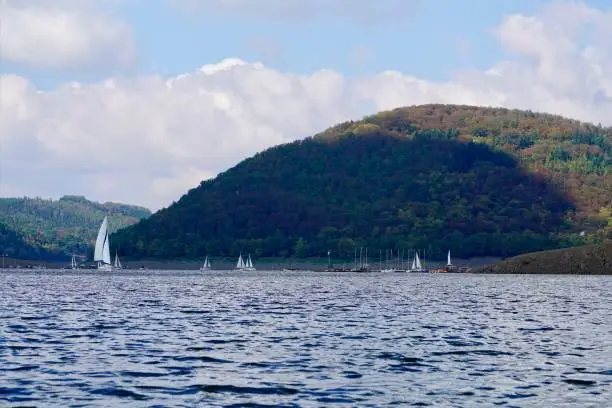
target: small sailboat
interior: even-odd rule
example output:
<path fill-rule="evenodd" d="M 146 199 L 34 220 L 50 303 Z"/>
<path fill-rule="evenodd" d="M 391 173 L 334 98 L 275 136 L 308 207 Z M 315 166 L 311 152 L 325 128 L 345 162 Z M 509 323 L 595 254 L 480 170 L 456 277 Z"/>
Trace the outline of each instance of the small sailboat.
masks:
<path fill-rule="evenodd" d="M 444 266 L 443 270 L 446 272 L 459 272 L 460 270 L 461 269 L 457 266 L 452 264 L 451 259 L 451 253 L 449 249 L 447 256 L 447 264 Z"/>
<path fill-rule="evenodd" d="M 206 271 L 211 270 L 211 266 L 209 261 L 208 256 L 206 256 L 203 264 L 201 268 L 200 266 L 200 271 Z"/>
<path fill-rule="evenodd" d="M 235 268 L 234 270 L 237 271 L 244 271 L 246 267 L 246 265 L 243 259 L 241 253 L 240 255 Z"/>
<path fill-rule="evenodd" d="M 117 251 L 116 254 L 114 262 L 114 269 L 115 269 L 119 270 L 123 268 L 122 267 L 120 260 L 118 256 L 118 255 Z"/>
<path fill-rule="evenodd" d="M 251 258 L 250 254 L 249 254 L 244 270 L 247 271 L 256 271 L 256 269 L 253 264 Z"/>
<path fill-rule="evenodd" d="M 421 261 L 417 250 L 410 269 L 409 272 L 428 272 L 428 270 L 422 267 Z"/>
<path fill-rule="evenodd" d="M 95 248 L 94 255 L 94 261 L 97 262 L 97 269 L 100 271 L 112 271 L 113 269 L 111 262 L 110 250 L 108 232 L 108 220 L 106 216 L 105 216 L 98 232 Z"/>
<path fill-rule="evenodd" d="M 77 260 L 76 259 L 76 255 L 73 254 L 72 256 L 71 263 L 71 269 L 75 270 L 79 269 L 78 266 Z"/>

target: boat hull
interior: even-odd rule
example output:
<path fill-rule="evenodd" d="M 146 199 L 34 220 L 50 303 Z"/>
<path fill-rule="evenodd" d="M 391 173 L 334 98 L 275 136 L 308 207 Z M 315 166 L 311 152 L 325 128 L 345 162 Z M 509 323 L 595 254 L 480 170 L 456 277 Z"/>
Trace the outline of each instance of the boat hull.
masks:
<path fill-rule="evenodd" d="M 97 270 L 99 271 L 110 272 L 114 270 L 113 266 L 109 264 L 99 263 L 98 264 Z"/>

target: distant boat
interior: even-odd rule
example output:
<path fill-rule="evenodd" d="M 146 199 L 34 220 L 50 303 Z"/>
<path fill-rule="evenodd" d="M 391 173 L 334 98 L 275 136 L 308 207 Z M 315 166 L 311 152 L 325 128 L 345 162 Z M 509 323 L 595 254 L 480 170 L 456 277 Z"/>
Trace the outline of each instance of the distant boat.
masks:
<path fill-rule="evenodd" d="M 246 267 L 246 265 L 243 259 L 241 254 L 240 253 L 236 266 L 234 270 L 239 271 L 244 271 Z"/>
<path fill-rule="evenodd" d="M 447 265 L 444 266 L 444 271 L 449 272 L 460 272 L 462 269 L 457 266 L 452 264 L 451 259 L 451 253 L 449 249 L 447 257 Z M 466 271 L 465 270 L 465 269 L 462 270 Z"/>
<path fill-rule="evenodd" d="M 122 270 L 122 265 L 118 256 L 118 255 L 117 251 L 116 254 L 114 264 L 114 269 L 120 270 L 121 268 Z"/>
<path fill-rule="evenodd" d="M 251 258 L 250 253 L 247 260 L 247 261 L 245 265 L 245 271 L 256 271 L 256 269 L 253 264 Z"/>
<path fill-rule="evenodd" d="M 206 256 L 203 264 L 201 268 L 200 267 L 200 271 L 206 271 L 211 270 L 211 266 L 207 256 Z"/>
<path fill-rule="evenodd" d="M 76 255 L 73 254 L 72 256 L 71 263 L 71 269 L 75 270 L 79 269 L 78 266 L 77 260 L 76 259 Z"/>
<path fill-rule="evenodd" d="M 97 262 L 97 269 L 101 271 L 112 271 L 113 267 L 111 263 L 110 251 L 109 247 L 108 226 L 108 220 L 106 216 L 105 216 L 101 225 L 97 236 L 94 254 L 94 261 Z"/>
<path fill-rule="evenodd" d="M 250 271 L 256 271 L 256 269 L 253 264 L 251 258 L 250 254 L 245 262 L 243 259 L 241 253 L 238 260 L 238 261 L 234 270 L 243 272 Z"/>
<path fill-rule="evenodd" d="M 428 272 L 427 269 L 423 268 L 420 259 L 419 255 L 417 251 L 413 260 L 411 267 L 408 272 Z"/>

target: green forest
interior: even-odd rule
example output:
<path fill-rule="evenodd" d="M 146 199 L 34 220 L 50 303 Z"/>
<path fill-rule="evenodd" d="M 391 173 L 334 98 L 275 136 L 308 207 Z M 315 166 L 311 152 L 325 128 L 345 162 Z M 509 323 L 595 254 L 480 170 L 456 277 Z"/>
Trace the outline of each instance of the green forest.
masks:
<path fill-rule="evenodd" d="M 132 258 L 195 259 L 204 256 L 237 256 L 240 252 L 259 257 L 324 257 L 329 249 L 335 258 L 352 259 L 355 247 L 368 247 L 371 255 L 390 249 L 398 250 L 421 249 L 431 258 L 441 258 L 449 248 L 456 257 L 505 256 L 599 241 L 612 234 L 612 129 L 551 115 L 518 110 L 447 105 L 422 105 L 382 112 L 357 121 L 346 122 L 303 140 L 270 148 L 251 157 L 213 179 L 204 181 L 169 207 L 112 235 L 111 242 L 122 255 Z"/>
<path fill-rule="evenodd" d="M 9 256 L 24 259 L 64 258 L 68 254 L 88 255 L 91 249 L 104 215 L 108 215 L 111 232 L 130 225 L 151 214 L 149 210 L 142 207 L 113 203 L 97 203 L 80 196 L 65 196 L 57 200 L 34 198 L 0 198 L 0 250 Z"/>
<path fill-rule="evenodd" d="M 0 257 L 16 258 L 21 259 L 59 259 L 63 258 L 61 254 L 51 252 L 39 247 L 28 244 L 23 238 L 14 231 L 10 229 L 4 224 L 0 223 Z"/>

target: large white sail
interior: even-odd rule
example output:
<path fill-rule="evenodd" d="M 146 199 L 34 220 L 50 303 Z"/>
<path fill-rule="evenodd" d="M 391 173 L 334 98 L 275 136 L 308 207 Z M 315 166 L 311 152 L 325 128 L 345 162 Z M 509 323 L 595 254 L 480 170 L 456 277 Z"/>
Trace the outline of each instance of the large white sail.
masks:
<path fill-rule="evenodd" d="M 112 271 L 113 268 L 111 264 L 110 247 L 109 243 L 108 230 L 108 220 L 105 216 L 104 219 L 99 230 L 98 235 L 96 240 L 96 244 L 94 254 L 94 261 L 98 261 L 98 270 L 108 271 Z"/>
<path fill-rule="evenodd" d="M 417 270 L 421 270 L 422 268 L 421 262 L 417 251 L 416 255 L 415 260 L 416 258 L 416 268 Z"/>
<path fill-rule="evenodd" d="M 242 254 L 240 254 L 236 267 L 238 269 L 243 269 L 245 266 L 245 264 L 241 255 Z"/>
<path fill-rule="evenodd" d="M 95 246 L 94 257 L 94 261 L 103 261 L 104 257 L 103 251 L 104 251 L 105 242 L 108 240 L 108 222 L 107 217 L 104 217 L 103 221 L 98 232 Z M 110 260 L 110 255 L 109 258 Z"/>
<path fill-rule="evenodd" d="M 451 260 L 451 253 L 449 249 L 447 257 L 447 266 L 451 266 L 452 265 Z"/>

